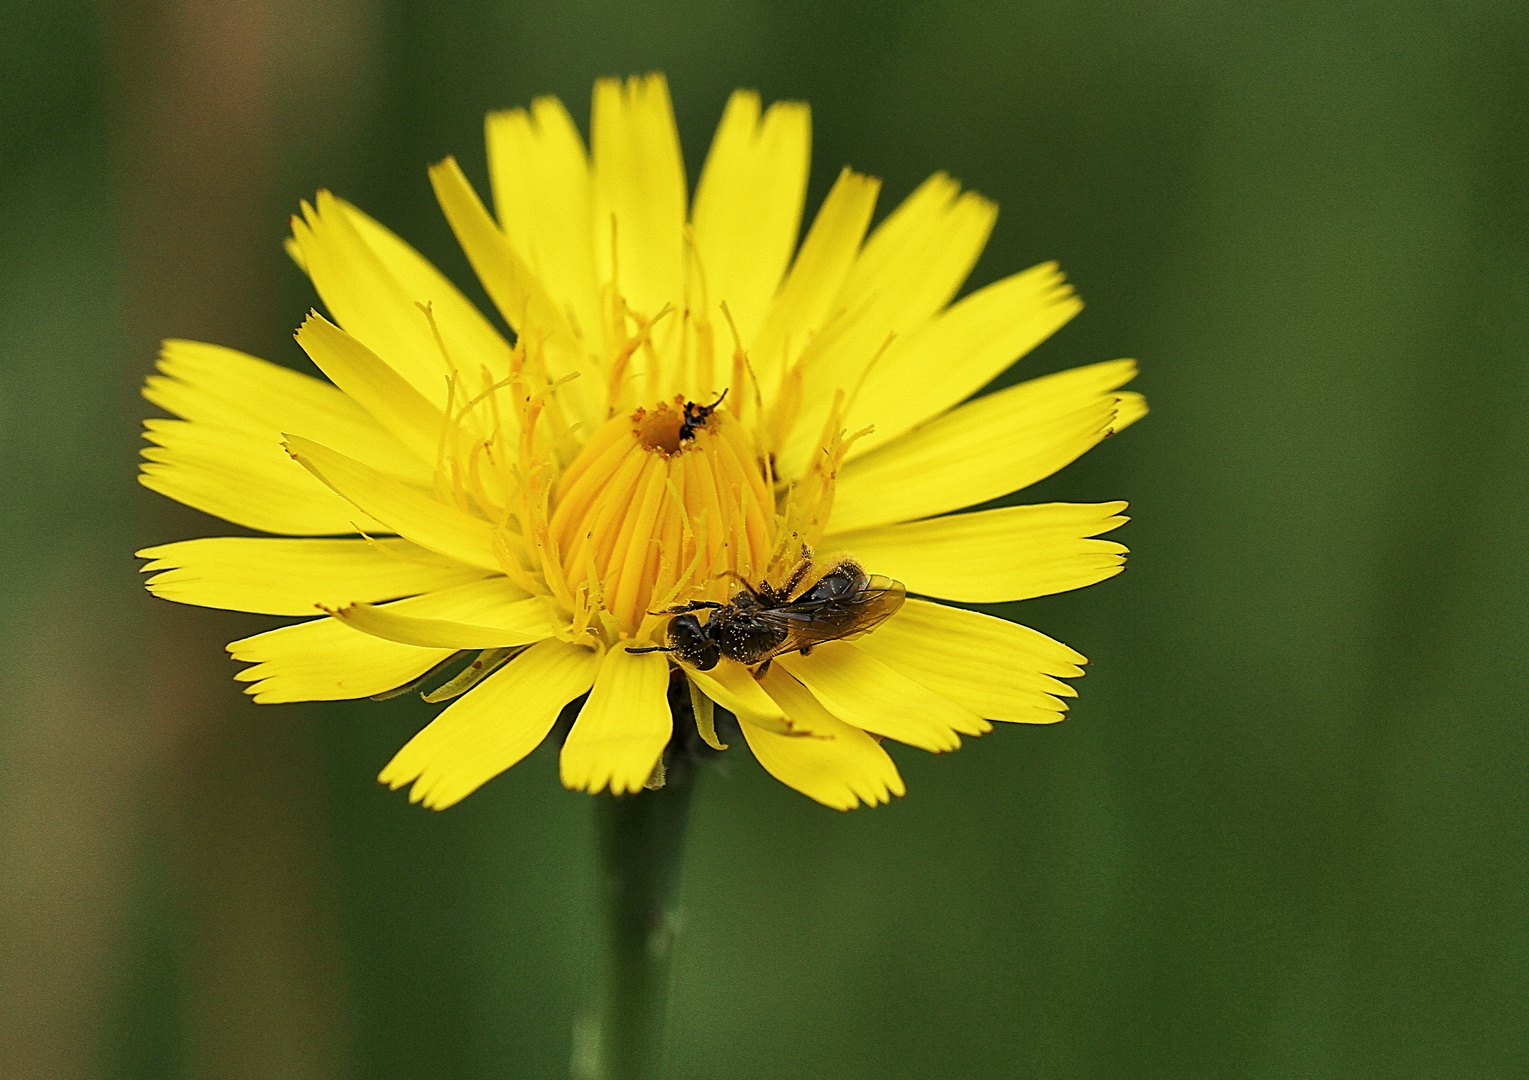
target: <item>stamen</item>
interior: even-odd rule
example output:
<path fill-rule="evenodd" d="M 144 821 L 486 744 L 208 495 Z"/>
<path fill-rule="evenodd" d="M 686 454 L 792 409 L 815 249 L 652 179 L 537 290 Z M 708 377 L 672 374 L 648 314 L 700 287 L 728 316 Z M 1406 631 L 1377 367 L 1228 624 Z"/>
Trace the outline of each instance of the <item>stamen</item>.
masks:
<path fill-rule="evenodd" d="M 647 638 L 661 622 L 648 614 L 659 600 L 663 606 L 699 597 L 724 599 L 731 591 L 713 579 L 721 569 L 753 577 L 773 551 L 776 516 L 770 489 L 760 471 L 748 431 L 717 402 L 704 406 L 681 398 L 606 421 L 564 475 L 553 500 L 549 532 L 572 596 L 586 586 L 592 604 L 596 589 L 603 595 L 602 607 L 621 636 Z"/>
<path fill-rule="evenodd" d="M 762 415 L 763 399 L 760 385 L 751 363 L 742 344 L 742 340 L 728 305 L 723 300 L 720 307 L 729 327 L 734 342 L 732 385 L 753 387 L 752 401 L 755 416 Z M 749 400 L 746 396 L 739 404 L 738 419 L 744 419 L 743 408 Z"/>

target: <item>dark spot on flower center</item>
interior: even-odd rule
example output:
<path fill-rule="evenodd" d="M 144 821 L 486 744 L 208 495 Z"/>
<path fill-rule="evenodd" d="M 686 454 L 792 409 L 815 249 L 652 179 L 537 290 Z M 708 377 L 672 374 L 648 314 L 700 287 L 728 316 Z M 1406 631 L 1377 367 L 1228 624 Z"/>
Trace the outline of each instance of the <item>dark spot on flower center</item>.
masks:
<path fill-rule="evenodd" d="M 645 447 L 669 454 L 677 453 L 681 447 L 680 434 L 683 420 L 682 415 L 666 403 L 662 403 L 652 410 L 638 409 L 632 416 L 634 434 Z"/>

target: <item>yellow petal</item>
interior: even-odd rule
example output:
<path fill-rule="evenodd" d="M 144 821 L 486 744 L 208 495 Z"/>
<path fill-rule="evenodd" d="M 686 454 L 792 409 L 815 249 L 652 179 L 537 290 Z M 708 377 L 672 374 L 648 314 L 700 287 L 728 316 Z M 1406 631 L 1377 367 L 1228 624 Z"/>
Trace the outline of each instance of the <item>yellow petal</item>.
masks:
<path fill-rule="evenodd" d="M 290 435 L 285 445 L 300 464 L 359 509 L 386 523 L 386 530 L 395 531 L 422 546 L 465 564 L 498 571 L 501 566 L 495 554 L 493 529 L 487 522 L 441 503 L 425 493 L 383 476 L 365 465 L 311 441 Z"/>
<path fill-rule="evenodd" d="M 335 619 L 323 618 L 282 628 L 231 643 L 227 649 L 236 659 L 257 665 L 237 672 L 235 679 L 256 684 L 246 689 L 260 703 L 338 699 L 371 696 L 404 685 L 451 655 L 454 649 L 423 648 L 391 641 L 360 632 Z M 443 589 L 390 603 L 382 610 L 427 619 L 471 619 L 525 597 L 502 577 Z"/>
<path fill-rule="evenodd" d="M 955 295 L 983 248 L 996 216 L 996 206 L 972 192 L 961 193 L 959 183 L 938 173 L 923 184 L 871 234 L 850 272 L 835 305 L 845 313 L 824 329 L 813 344 L 814 357 L 804 370 L 803 406 L 791 438 L 781 449 L 781 475 L 797 475 L 808 465 L 836 389 L 853 390 L 891 334 L 899 341 L 918 330 Z M 901 386 L 901 397 L 923 401 L 925 372 L 920 370 L 918 394 L 908 394 L 906 380 Z M 858 405 L 852 414 L 858 427 L 862 413 Z M 960 362 L 947 355 L 939 363 Z"/>
<path fill-rule="evenodd" d="M 380 424 L 423 461 L 434 461 L 445 424 L 445 415 L 393 369 L 357 340 L 316 313 L 311 313 L 296 333 L 296 340 L 317 366 L 352 400 L 359 404 Z"/>
<path fill-rule="evenodd" d="M 205 424 L 173 420 L 146 420 L 144 437 L 154 444 L 144 449 L 139 481 L 143 486 L 201 511 L 245 527 L 278 534 L 304 536 L 387 532 L 391 530 L 326 488 L 287 456 L 278 440 Z"/>
<path fill-rule="evenodd" d="M 409 799 L 440 810 L 457 802 L 495 776 L 519 762 L 545 738 L 564 706 L 591 687 L 599 657 L 590 649 L 550 639 L 532 646 L 446 709 L 404 746 L 383 770 L 378 779 L 395 789 L 413 781 Z"/>
<path fill-rule="evenodd" d="M 796 242 L 804 202 L 810 152 L 810 112 L 804 103 L 775 102 L 760 120 L 760 95 L 740 89 L 730 97 L 696 190 L 692 219 L 695 245 L 705 282 L 705 294 L 713 308 L 708 316 L 719 326 L 725 325 L 717 307 L 725 302 L 744 342 L 752 341 L 781 280 Z"/>
<path fill-rule="evenodd" d="M 929 323 L 893 343 L 871 369 L 849 413 L 847 425 L 851 431 L 873 424 L 875 431 L 855 444 L 852 455 L 868 452 L 972 395 L 1071 319 L 1083 307 L 1052 262 L 992 284 L 966 298 Z M 918 394 L 907 393 L 908 385 L 918 385 Z"/>
<path fill-rule="evenodd" d="M 259 704 L 361 698 L 387 692 L 410 682 L 452 655 L 453 650 L 425 649 L 391 642 L 362 633 L 326 616 L 317 620 L 296 624 L 237 641 L 226 647 L 236 660 L 254 665 L 236 672 L 235 679 L 252 684 L 244 690 Z"/>
<path fill-rule="evenodd" d="M 421 647 L 460 650 L 484 649 L 526 644 L 553 636 L 560 627 L 550 616 L 545 602 L 537 597 L 509 601 L 493 613 L 494 618 L 469 622 L 458 620 L 417 617 L 367 603 L 354 603 L 329 610 L 332 617 L 360 631 L 388 640 Z"/>
<path fill-rule="evenodd" d="M 890 756 L 872 737 L 829 714 L 809 691 L 778 666 L 773 666 L 761 682 L 791 718 L 827 737 L 810 739 L 784 737 L 741 719 L 739 725 L 754 755 L 770 775 L 816 801 L 839 810 L 854 809 L 862 801 L 872 806 L 888 802 L 893 795 L 902 796 L 906 788 Z"/>
<path fill-rule="evenodd" d="M 774 663 L 782 666 L 799 682 L 806 686 L 828 711 L 847 724 L 937 753 L 960 747 L 959 733 L 978 735 L 992 729 L 987 722 L 964 707 L 899 674 L 850 642 L 834 641 L 814 648 L 810 655 L 788 654 L 776 658 Z"/>
<path fill-rule="evenodd" d="M 331 197 L 356 231 L 384 264 L 414 305 L 428 307 L 436 327 L 457 367 L 475 371 L 485 366 L 498 378 L 508 374 L 512 353 L 510 345 L 473 303 L 466 298 L 449 279 L 413 248 L 385 227 L 345 200 Z M 429 397 L 441 386 L 438 372 Z"/>
<path fill-rule="evenodd" d="M 191 540 L 143 549 L 136 556 L 153 560 L 141 569 L 155 574 L 144 583 L 154 595 L 181 603 L 266 614 L 312 616 L 317 606 L 336 607 L 355 601 L 378 602 L 449 587 L 482 578 L 486 571 L 453 563 L 402 538 L 362 539 L 293 539 L 224 537 Z"/>
<path fill-rule="evenodd" d="M 1144 396 L 1134 392 L 1125 392 L 1117 395 L 1116 417 L 1113 426 L 1113 432 L 1117 433 L 1123 430 L 1147 414 L 1148 409 Z"/>
<path fill-rule="evenodd" d="M 586 350 L 602 348 L 603 329 L 595 274 L 589 165 L 581 137 L 571 118 L 557 98 L 544 97 L 534 100 L 529 113 L 523 109 L 489 113 L 486 123 L 489 170 L 497 219 L 513 249 L 539 279 L 561 311 L 570 313 L 570 328 L 585 344 Z"/>
<path fill-rule="evenodd" d="M 336 322 L 392 367 L 432 403 L 443 407 L 447 394 L 447 379 L 451 371 L 421 304 L 432 305 L 447 294 L 419 295 L 419 281 L 406 286 L 362 235 L 344 205 L 327 191 L 320 191 L 314 204 L 303 203 L 303 215 L 292 219 L 293 236 L 315 288 Z"/>
<path fill-rule="evenodd" d="M 594 400 L 603 389 L 552 297 L 493 221 L 453 157 L 429 169 L 433 189 L 457 239 L 488 294 L 512 328 L 534 327 L 540 347 L 544 349 L 548 372 L 555 380 L 576 372 L 583 375 L 559 391 L 587 420 L 601 415 Z"/>
<path fill-rule="evenodd" d="M 597 793 L 608 787 L 613 795 L 639 791 L 648 780 L 672 733 L 672 718 L 667 699 L 669 663 L 661 654 L 632 654 L 618 646 L 607 651 L 589 697 L 581 711 L 562 750 L 559 767 L 563 784 L 570 788 Z"/>
<path fill-rule="evenodd" d="M 594 87 L 591 132 L 593 164 L 593 236 L 598 281 L 611 282 L 633 310 L 650 319 L 666 304 L 681 305 L 684 297 L 684 232 L 687 196 L 685 174 L 667 86 L 660 73 L 626 79 L 600 79 Z"/>
<path fill-rule="evenodd" d="M 949 302 L 966 278 L 985 245 L 997 215 L 996 205 L 974 192 L 961 192 L 959 183 L 941 172 L 928 178 L 870 235 L 845 284 L 841 300 L 850 307 L 863 299 L 873 298 L 881 309 L 900 312 L 896 321 L 900 326 L 916 325 Z"/>
<path fill-rule="evenodd" d="M 904 582 L 909 592 L 963 602 L 999 602 L 1023 599 L 1080 588 L 1122 572 L 1126 547 L 1110 541 L 1088 539 L 1123 525 L 1127 519 L 1118 515 L 1126 502 L 1096 504 L 1053 503 L 995 509 L 832 535 L 824 539 L 823 548 L 849 551 L 874 571 Z"/>
<path fill-rule="evenodd" d="M 1019 666 L 1058 678 L 1075 678 L 1083 675 L 1087 658 L 1076 650 L 1029 627 L 1003 619 L 931 601 L 909 598 L 895 616 L 873 634 L 859 640 L 862 645 L 895 623 L 900 627 L 895 633 L 938 633 L 965 637 L 975 648 L 992 655 L 998 655 Z"/>
<path fill-rule="evenodd" d="M 704 742 L 714 750 L 725 751 L 729 746 L 721 742 L 716 733 L 714 701 L 704 693 L 693 679 L 687 678 L 687 688 L 698 733 Z"/>
<path fill-rule="evenodd" d="M 839 293 L 859 250 L 872 216 L 881 182 L 845 168 L 819 210 L 757 337 L 749 342 L 753 363 L 767 390 L 772 392 L 787 360 L 788 349 L 794 357 L 840 308 Z"/>
<path fill-rule="evenodd" d="M 1067 706 L 1057 696 L 1076 697 L 1076 691 L 1052 675 L 1081 675 L 1081 655 L 1031 629 L 983 614 L 911 599 L 886 623 L 856 642 L 857 647 L 909 678 L 991 720 L 1050 724 L 1063 718 Z"/>
<path fill-rule="evenodd" d="M 148 378 L 143 394 L 150 402 L 184 419 L 240 432 L 275 445 L 284 431 L 295 431 L 369 464 L 383 473 L 410 483 L 430 484 L 434 459 L 423 460 L 404 447 L 357 403 L 329 383 L 234 350 L 190 340 L 164 341 L 157 367 L 162 374 Z"/>
<path fill-rule="evenodd" d="M 757 726 L 781 735 L 795 737 L 810 733 L 810 729 L 796 730 L 773 698 L 761 688 L 747 668 L 731 660 L 724 659 L 709 672 L 686 668 L 686 675 L 700 688 L 707 697 L 732 713 L 741 720 L 747 720 Z"/>
<path fill-rule="evenodd" d="M 865 456 L 848 462 L 839 474 L 830 525 L 837 532 L 931 516 L 979 503 L 1030 485 L 1060 469 L 1111 433 L 1117 423 L 1118 395 L 1108 393 L 1135 376 L 1135 362 L 1122 360 L 1075 369 L 1010 387 L 964 405 Z"/>

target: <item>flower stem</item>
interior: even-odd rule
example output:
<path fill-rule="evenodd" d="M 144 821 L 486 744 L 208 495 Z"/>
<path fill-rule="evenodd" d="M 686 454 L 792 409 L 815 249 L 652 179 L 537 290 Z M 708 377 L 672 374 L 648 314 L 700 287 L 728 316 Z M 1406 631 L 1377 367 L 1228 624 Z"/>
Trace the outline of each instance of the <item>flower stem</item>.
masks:
<path fill-rule="evenodd" d="M 672 768 L 665 786 L 621 797 L 603 796 L 596 798 L 608 948 L 603 997 L 600 1047 L 601 1073 L 605 1080 L 653 1080 L 663 1074 L 671 960 L 678 933 L 678 899 L 683 850 L 690 800 L 698 770 L 691 767 Z"/>

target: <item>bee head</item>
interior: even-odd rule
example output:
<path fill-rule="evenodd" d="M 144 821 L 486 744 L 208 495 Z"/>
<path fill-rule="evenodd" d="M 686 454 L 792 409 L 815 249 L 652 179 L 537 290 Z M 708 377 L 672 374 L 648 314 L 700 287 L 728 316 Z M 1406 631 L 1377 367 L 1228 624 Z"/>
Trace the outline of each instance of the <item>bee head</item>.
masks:
<path fill-rule="evenodd" d="M 667 631 L 668 650 L 674 653 L 684 662 L 700 670 L 710 670 L 716 666 L 721 656 L 719 647 L 707 634 L 705 628 L 694 614 L 683 614 L 671 619 Z"/>

